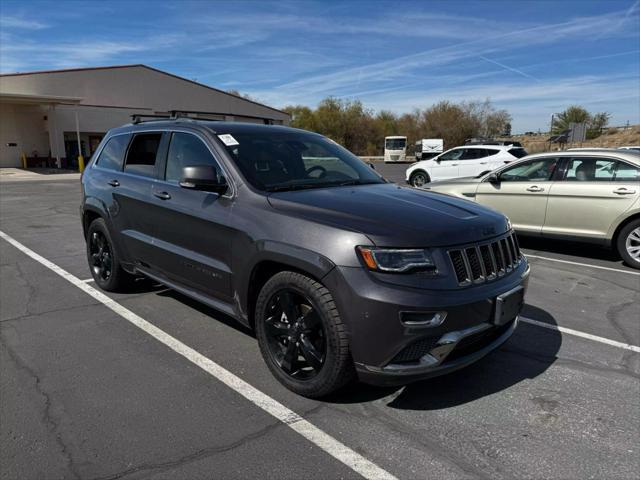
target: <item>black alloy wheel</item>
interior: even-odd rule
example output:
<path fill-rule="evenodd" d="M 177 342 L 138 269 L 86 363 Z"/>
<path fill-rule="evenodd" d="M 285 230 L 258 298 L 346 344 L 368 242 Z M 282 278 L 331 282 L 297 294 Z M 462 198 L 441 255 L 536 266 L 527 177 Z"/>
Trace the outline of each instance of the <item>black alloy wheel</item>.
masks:
<path fill-rule="evenodd" d="M 90 236 L 89 241 L 89 245 L 90 265 L 95 278 L 97 277 L 106 282 L 110 279 L 113 269 L 113 256 L 111 247 L 105 235 L 100 231 L 93 231 Z"/>
<path fill-rule="evenodd" d="M 131 286 L 134 277 L 122 268 L 120 262 L 120 257 L 104 219 L 98 218 L 93 221 L 89 226 L 86 239 L 86 251 L 88 263 L 92 276 L 95 281 L 97 286 L 106 291 L 124 291 Z"/>
<path fill-rule="evenodd" d="M 356 374 L 350 352 L 347 328 L 340 315 L 332 294 L 322 283 L 299 272 L 282 271 L 275 274 L 262 286 L 255 303 L 255 331 L 262 355 L 270 371 L 279 382 L 295 393 L 312 398 L 319 398 L 338 390 L 355 378 Z"/>
<path fill-rule="evenodd" d="M 283 289 L 278 291 L 269 298 L 266 306 L 265 331 L 270 353 L 281 370 L 289 376 L 297 380 L 309 380 L 317 376 L 324 366 L 327 349 L 327 337 L 321 320 L 311 300 L 301 293 L 290 289 Z"/>

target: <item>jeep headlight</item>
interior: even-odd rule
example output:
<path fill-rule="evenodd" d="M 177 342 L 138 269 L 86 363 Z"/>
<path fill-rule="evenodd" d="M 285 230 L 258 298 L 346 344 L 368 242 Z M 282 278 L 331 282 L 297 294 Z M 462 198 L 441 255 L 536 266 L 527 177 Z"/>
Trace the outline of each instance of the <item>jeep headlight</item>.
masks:
<path fill-rule="evenodd" d="M 432 258 L 428 250 L 422 249 L 394 249 L 358 246 L 357 250 L 365 265 L 370 269 L 376 271 L 396 273 L 401 273 L 411 271 L 427 271 L 434 272 L 436 268 Z"/>

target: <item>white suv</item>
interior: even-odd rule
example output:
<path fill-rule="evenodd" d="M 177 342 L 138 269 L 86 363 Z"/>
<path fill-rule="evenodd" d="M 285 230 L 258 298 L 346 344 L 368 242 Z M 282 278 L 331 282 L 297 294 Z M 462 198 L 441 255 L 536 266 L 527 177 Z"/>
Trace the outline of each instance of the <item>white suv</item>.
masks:
<path fill-rule="evenodd" d="M 465 145 L 448 150 L 435 157 L 412 164 L 406 171 L 406 181 L 413 186 L 420 187 L 432 181 L 444 180 L 459 177 L 465 177 L 476 176 L 484 172 L 490 171 L 512 161 L 528 155 L 524 148 L 510 145 Z"/>

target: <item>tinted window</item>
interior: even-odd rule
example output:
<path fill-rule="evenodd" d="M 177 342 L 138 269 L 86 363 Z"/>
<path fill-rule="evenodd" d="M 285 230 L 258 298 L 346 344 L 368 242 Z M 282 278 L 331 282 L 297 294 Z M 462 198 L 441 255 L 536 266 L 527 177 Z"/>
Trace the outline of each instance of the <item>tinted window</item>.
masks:
<path fill-rule="evenodd" d="M 495 155 L 499 153 L 499 150 L 495 149 L 486 149 L 486 154 L 487 156 L 491 156 Z"/>
<path fill-rule="evenodd" d="M 565 177 L 565 181 L 613 181 L 615 173 L 617 161 L 603 158 L 586 157 L 580 158 L 573 158 L 569 160 Z"/>
<path fill-rule="evenodd" d="M 460 159 L 463 160 L 468 160 L 482 158 L 486 156 L 485 151 L 484 149 L 478 148 L 467 148 L 469 149 L 464 149 L 464 153 L 462 155 Z"/>
<path fill-rule="evenodd" d="M 172 182 L 179 182 L 181 178 L 183 168 L 187 166 L 194 166 L 207 165 L 216 167 L 219 175 L 221 173 L 218 165 L 205 144 L 198 138 L 191 134 L 176 132 L 172 136 L 168 152 L 165 179 Z"/>
<path fill-rule="evenodd" d="M 500 174 L 500 181 L 545 181 L 550 179 L 555 169 L 557 162 L 557 158 L 546 158 L 534 160 L 526 161 L 515 166 L 503 170 Z"/>
<path fill-rule="evenodd" d="M 128 135 L 118 135 L 109 139 L 95 163 L 101 167 L 112 170 L 121 170 L 122 168 L 123 160 L 130 136 Z"/>
<path fill-rule="evenodd" d="M 155 170 L 155 164 L 158 150 L 162 136 L 161 132 L 151 134 L 141 134 L 135 135 L 133 139 L 127 155 L 125 166 L 125 171 L 131 173 L 147 176 L 154 176 Z"/>
<path fill-rule="evenodd" d="M 614 180 L 623 182 L 628 181 L 640 181 L 640 168 L 634 166 L 623 162 L 618 162 Z"/>
<path fill-rule="evenodd" d="M 248 181 L 256 188 L 270 191 L 279 190 L 326 187 L 332 186 L 374 183 L 385 183 L 376 172 L 354 155 L 334 142 L 322 136 L 303 132 L 261 131 L 246 133 L 237 132 L 232 134 L 234 144 L 225 147 Z"/>
<path fill-rule="evenodd" d="M 438 158 L 441 160 L 447 161 L 448 160 L 459 160 L 464 151 L 464 149 L 458 148 L 459 149 L 454 149 L 444 153 Z"/>
<path fill-rule="evenodd" d="M 508 153 L 517 158 L 522 158 L 528 154 L 524 148 L 512 148 L 508 150 Z"/>

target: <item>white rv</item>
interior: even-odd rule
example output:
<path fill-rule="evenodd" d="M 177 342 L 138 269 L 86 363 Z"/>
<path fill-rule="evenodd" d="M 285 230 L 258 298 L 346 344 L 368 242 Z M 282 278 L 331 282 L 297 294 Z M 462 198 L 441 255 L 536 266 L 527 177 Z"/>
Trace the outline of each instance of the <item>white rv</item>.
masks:
<path fill-rule="evenodd" d="M 407 136 L 385 136 L 384 163 L 393 162 L 406 162 L 406 156 Z"/>
<path fill-rule="evenodd" d="M 417 141 L 415 147 L 415 155 L 416 161 L 426 160 L 435 156 L 443 152 L 443 148 L 444 144 L 443 139 L 423 139 Z"/>

